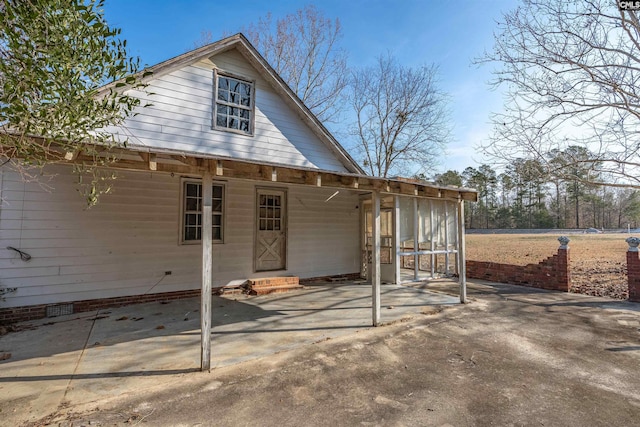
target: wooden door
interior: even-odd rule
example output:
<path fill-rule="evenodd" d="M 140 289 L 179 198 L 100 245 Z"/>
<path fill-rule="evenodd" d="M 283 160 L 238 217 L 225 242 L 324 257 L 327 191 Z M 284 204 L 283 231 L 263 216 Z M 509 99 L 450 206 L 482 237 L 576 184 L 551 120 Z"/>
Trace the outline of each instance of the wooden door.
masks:
<path fill-rule="evenodd" d="M 258 189 L 257 194 L 255 256 L 255 271 L 286 270 L 286 244 L 287 240 L 286 223 L 286 193 L 284 190 L 262 189 Z"/>

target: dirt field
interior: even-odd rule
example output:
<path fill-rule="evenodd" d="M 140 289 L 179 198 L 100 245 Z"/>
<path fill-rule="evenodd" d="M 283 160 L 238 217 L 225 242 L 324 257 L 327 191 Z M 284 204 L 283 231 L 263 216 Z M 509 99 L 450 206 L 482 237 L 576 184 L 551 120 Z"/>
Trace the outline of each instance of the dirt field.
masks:
<path fill-rule="evenodd" d="M 576 234 L 567 236 L 572 240 L 569 242 L 572 280 L 572 292 L 623 299 L 628 297 L 626 274 L 626 253 L 628 246 L 625 241 L 627 234 Z M 510 264 L 523 265 L 538 262 L 554 254 L 559 246 L 557 239 L 560 235 L 548 234 L 468 234 L 466 242 L 467 260 L 488 261 Z"/>

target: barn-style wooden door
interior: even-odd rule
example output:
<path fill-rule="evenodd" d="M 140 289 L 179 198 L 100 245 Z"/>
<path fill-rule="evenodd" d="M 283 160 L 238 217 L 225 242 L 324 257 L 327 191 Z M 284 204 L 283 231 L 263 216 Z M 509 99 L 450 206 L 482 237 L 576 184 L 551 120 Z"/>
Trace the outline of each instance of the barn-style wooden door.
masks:
<path fill-rule="evenodd" d="M 273 189 L 257 189 L 256 216 L 255 261 L 255 271 L 286 270 L 286 245 L 287 241 L 286 220 L 286 191 Z"/>

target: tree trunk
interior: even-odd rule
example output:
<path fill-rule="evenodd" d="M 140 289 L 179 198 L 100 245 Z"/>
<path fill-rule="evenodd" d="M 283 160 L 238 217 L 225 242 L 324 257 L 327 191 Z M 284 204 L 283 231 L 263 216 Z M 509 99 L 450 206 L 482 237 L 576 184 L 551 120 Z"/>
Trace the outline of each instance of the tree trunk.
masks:
<path fill-rule="evenodd" d="M 575 219 L 576 225 L 575 223 L 575 228 L 580 228 L 579 213 L 579 202 L 578 189 L 578 185 L 577 181 L 575 182 L 574 183 L 574 188 L 575 208 Z"/>
<path fill-rule="evenodd" d="M 560 212 L 561 206 L 560 195 L 559 182 L 555 180 L 556 194 L 556 204 L 557 202 L 556 211 L 556 228 L 560 228 L 560 220 L 561 216 Z"/>

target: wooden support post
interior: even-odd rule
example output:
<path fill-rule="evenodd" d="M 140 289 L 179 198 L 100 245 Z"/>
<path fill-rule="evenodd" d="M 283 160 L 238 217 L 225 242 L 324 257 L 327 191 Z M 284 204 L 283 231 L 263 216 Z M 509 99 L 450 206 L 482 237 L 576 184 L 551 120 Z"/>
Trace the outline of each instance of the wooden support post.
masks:
<path fill-rule="evenodd" d="M 142 152 L 137 153 L 139 154 L 142 159 L 146 164 L 147 169 L 152 171 L 156 171 L 158 170 L 157 159 L 157 155 L 154 153 Z"/>
<path fill-rule="evenodd" d="M 458 230 L 457 237 L 458 235 L 458 268 L 459 276 L 460 298 L 461 303 L 467 303 L 466 276 L 465 243 L 464 205 L 464 201 L 460 198 L 458 201 L 458 222 L 457 226 Z"/>
<path fill-rule="evenodd" d="M 459 239 L 456 238 L 455 247 L 456 251 L 455 264 L 455 273 L 458 277 L 460 274 L 460 269 L 459 271 L 460 263 L 460 256 Z M 459 213 L 457 207 L 454 210 L 454 223 L 456 227 L 456 230 L 458 230 L 459 217 Z M 456 237 L 458 232 L 459 231 L 456 231 Z"/>
<path fill-rule="evenodd" d="M 149 170 L 153 171 L 157 171 L 157 155 L 154 153 L 150 153 L 149 156 L 148 164 Z"/>
<path fill-rule="evenodd" d="M 372 287 L 372 322 L 373 326 L 378 326 L 380 321 L 380 287 L 381 283 L 380 270 L 380 231 L 381 227 L 380 206 L 380 196 L 378 192 L 374 191 L 372 193 L 372 218 L 373 222 L 372 233 L 372 273 L 371 277 Z"/>
<path fill-rule="evenodd" d="M 419 277 L 419 266 L 420 256 L 417 252 L 419 251 L 419 218 L 418 199 L 413 197 L 413 205 L 412 207 L 414 212 L 413 219 L 413 233 L 414 237 L 413 241 L 414 249 L 414 281 L 417 281 Z"/>
<path fill-rule="evenodd" d="M 444 205 L 444 215 L 445 225 L 444 223 L 445 235 L 445 275 L 449 275 L 449 260 L 450 262 L 449 253 L 449 212 L 448 208 L 449 202 L 445 200 Z"/>
<path fill-rule="evenodd" d="M 399 255 L 402 250 L 401 248 L 400 235 L 400 198 L 396 195 L 394 198 L 393 230 L 394 244 L 394 273 L 395 283 L 399 285 L 402 281 L 401 276 L 401 256 Z"/>
<path fill-rule="evenodd" d="M 212 203 L 212 178 L 211 173 L 207 170 L 204 174 L 202 180 L 202 277 L 201 300 L 201 371 L 210 371 L 211 359 L 211 329 L 212 307 Z"/>
<path fill-rule="evenodd" d="M 429 200 L 430 216 L 430 248 L 431 252 L 430 259 L 430 270 L 431 278 L 433 279 L 435 275 L 435 260 L 436 258 L 433 252 L 435 249 L 435 237 L 436 239 L 435 232 L 434 219 L 433 204 L 433 200 Z"/>

